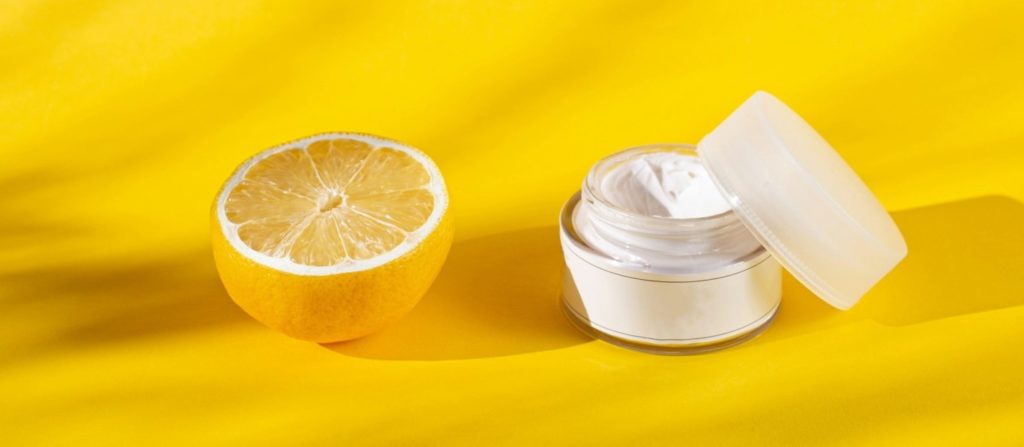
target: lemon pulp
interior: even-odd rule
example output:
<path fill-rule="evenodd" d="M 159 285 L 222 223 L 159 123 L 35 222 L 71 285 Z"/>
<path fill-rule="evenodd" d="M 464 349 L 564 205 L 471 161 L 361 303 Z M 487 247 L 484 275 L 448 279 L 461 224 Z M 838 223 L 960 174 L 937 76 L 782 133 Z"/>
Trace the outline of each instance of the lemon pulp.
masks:
<path fill-rule="evenodd" d="M 231 240 L 257 260 L 274 267 L 308 273 L 324 273 L 329 271 L 301 267 L 333 267 L 329 272 L 357 269 L 384 261 L 381 257 L 416 242 L 426 225 L 437 218 L 436 208 L 447 206 L 444 191 L 433 163 L 425 163 L 423 155 L 377 137 L 339 134 L 329 134 L 304 140 L 270 151 L 239 169 L 227 186 L 223 199 L 223 219 Z"/>

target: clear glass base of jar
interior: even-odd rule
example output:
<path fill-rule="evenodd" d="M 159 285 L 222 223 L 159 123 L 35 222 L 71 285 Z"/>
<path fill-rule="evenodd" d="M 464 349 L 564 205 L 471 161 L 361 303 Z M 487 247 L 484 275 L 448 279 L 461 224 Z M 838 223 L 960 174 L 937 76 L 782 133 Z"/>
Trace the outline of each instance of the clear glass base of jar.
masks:
<path fill-rule="evenodd" d="M 563 312 L 570 321 L 578 330 L 591 337 L 623 348 L 641 352 L 663 355 L 692 355 L 708 353 L 730 348 L 754 339 L 767 329 L 774 320 L 779 310 L 779 306 L 775 307 L 765 318 L 751 325 L 748 331 L 739 332 L 733 337 L 726 339 L 722 339 L 709 343 L 667 344 L 649 344 L 617 337 L 611 332 L 604 331 L 594 326 L 592 322 L 586 320 L 575 312 L 567 302 L 564 296 L 560 296 L 561 305 Z"/>

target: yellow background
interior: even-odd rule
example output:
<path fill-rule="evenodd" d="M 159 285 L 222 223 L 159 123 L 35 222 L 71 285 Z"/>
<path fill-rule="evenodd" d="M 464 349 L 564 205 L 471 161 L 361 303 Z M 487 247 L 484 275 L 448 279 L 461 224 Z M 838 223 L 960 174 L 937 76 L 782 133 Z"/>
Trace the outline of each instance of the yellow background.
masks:
<path fill-rule="evenodd" d="M 327 443 L 336 445 L 765 444 L 1024 444 L 1024 157 L 1024 9 L 1019 2 L 594 2 L 362 2 L 60 1 L 0 3 L 0 374 L 0 440 L 4 444 L 242 445 Z M 713 355 L 673 358 L 638 354 L 584 338 L 568 325 L 557 308 L 561 256 L 554 225 L 560 204 L 576 190 L 592 161 L 621 148 L 652 142 L 695 142 L 757 88 L 772 92 L 793 106 L 831 141 L 891 211 L 904 232 L 911 255 L 850 312 L 834 311 L 787 277 L 781 315 L 769 331 L 752 343 Z M 400 324 L 362 341 L 328 348 L 287 338 L 260 326 L 233 305 L 218 282 L 209 251 L 207 211 L 214 193 L 236 164 L 261 148 L 329 129 L 360 131 L 396 138 L 421 148 L 439 163 L 453 195 L 457 240 L 445 269 L 424 301 Z"/>

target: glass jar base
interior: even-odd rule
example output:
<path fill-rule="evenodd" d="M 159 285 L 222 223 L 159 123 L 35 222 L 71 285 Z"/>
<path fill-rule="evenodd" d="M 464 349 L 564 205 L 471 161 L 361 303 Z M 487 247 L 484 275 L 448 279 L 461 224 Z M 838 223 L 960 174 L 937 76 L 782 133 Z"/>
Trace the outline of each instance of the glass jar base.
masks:
<path fill-rule="evenodd" d="M 709 343 L 675 344 L 648 344 L 624 339 L 600 330 L 578 316 L 569 307 L 564 298 L 560 297 L 561 305 L 563 312 L 567 318 L 578 330 L 591 337 L 626 349 L 653 354 L 666 355 L 692 355 L 709 353 L 733 347 L 754 339 L 767 329 L 774 320 L 778 312 L 779 306 L 775 307 L 766 319 L 748 332 L 738 334 L 734 337 Z"/>

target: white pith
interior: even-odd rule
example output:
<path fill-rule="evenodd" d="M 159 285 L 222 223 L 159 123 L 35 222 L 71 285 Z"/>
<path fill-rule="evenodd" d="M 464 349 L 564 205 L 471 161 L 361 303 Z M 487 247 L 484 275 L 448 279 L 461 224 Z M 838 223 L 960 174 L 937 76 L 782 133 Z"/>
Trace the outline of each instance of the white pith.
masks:
<path fill-rule="evenodd" d="M 430 158 L 418 150 L 394 141 L 366 134 L 352 133 L 325 133 L 311 136 L 280 145 L 263 151 L 250 158 L 237 168 L 221 190 L 217 198 L 216 207 L 217 218 L 221 231 L 230 245 L 245 257 L 259 264 L 284 272 L 306 276 L 320 276 L 369 270 L 387 263 L 400 257 L 414 248 L 435 230 L 448 207 L 448 197 L 443 179 L 439 170 Z M 435 199 L 434 208 L 423 225 L 408 234 L 402 243 L 390 250 L 372 258 L 361 260 L 348 260 L 343 263 L 331 266 L 311 266 L 297 263 L 288 258 L 272 257 L 252 249 L 239 238 L 237 230 L 239 225 L 232 222 L 226 216 L 225 206 L 228 196 L 245 176 L 251 167 L 269 156 L 286 150 L 298 148 L 303 150 L 316 141 L 338 139 L 340 138 L 364 142 L 371 145 L 374 149 L 387 148 L 404 152 L 419 162 L 429 174 L 430 180 L 425 189 L 431 192 Z"/>

